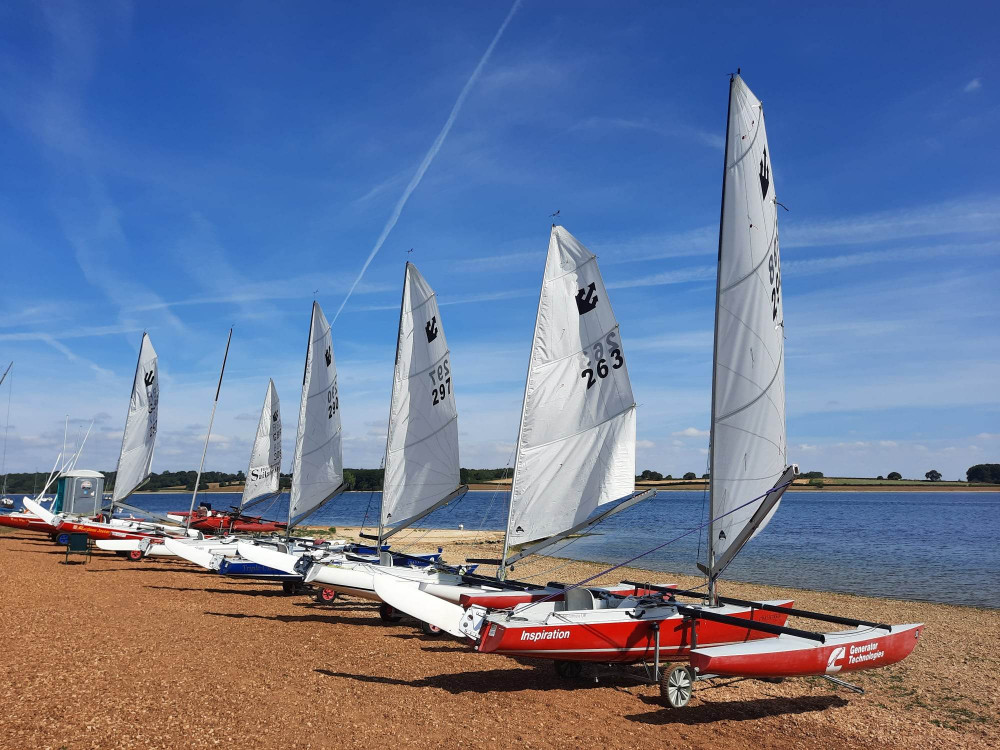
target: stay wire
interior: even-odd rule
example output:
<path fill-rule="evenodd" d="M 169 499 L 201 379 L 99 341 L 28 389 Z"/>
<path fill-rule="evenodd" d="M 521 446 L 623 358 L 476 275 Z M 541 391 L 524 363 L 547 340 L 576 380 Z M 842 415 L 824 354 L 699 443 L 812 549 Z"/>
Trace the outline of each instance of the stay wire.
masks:
<path fill-rule="evenodd" d="M 581 587 L 598 578 L 630 564 L 679 540 L 705 528 L 710 524 L 716 522 L 729 515 L 767 497 L 773 492 L 787 487 L 793 483 L 790 481 L 776 486 L 762 494 L 730 510 L 663 543 L 589 577 L 575 584 L 570 585 L 559 592 L 530 603 L 524 606 L 522 611 L 541 603 L 563 595 L 571 590 Z"/>

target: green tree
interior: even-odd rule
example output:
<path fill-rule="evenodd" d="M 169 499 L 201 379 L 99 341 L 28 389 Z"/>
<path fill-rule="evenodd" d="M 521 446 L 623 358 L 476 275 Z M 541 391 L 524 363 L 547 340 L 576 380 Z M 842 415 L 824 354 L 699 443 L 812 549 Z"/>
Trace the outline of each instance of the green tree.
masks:
<path fill-rule="evenodd" d="M 641 474 L 638 479 L 645 481 L 659 481 L 663 479 L 663 475 L 658 472 L 646 469 Z"/>
<path fill-rule="evenodd" d="M 978 464 L 967 469 L 967 481 L 971 483 L 973 482 L 990 483 L 1000 483 L 1000 464 Z"/>
<path fill-rule="evenodd" d="M 693 472 L 688 472 L 683 475 L 683 479 L 686 480 L 693 480 L 697 478 L 697 475 Z"/>
<path fill-rule="evenodd" d="M 925 478 L 932 482 L 940 481 L 942 477 L 941 473 L 936 470 L 932 469 L 925 474 Z"/>
<path fill-rule="evenodd" d="M 902 475 L 898 472 L 890 472 L 887 476 L 887 480 L 902 480 Z"/>
<path fill-rule="evenodd" d="M 802 474 L 801 477 L 805 479 L 820 479 L 824 477 L 823 472 L 817 471 L 811 471 Z"/>

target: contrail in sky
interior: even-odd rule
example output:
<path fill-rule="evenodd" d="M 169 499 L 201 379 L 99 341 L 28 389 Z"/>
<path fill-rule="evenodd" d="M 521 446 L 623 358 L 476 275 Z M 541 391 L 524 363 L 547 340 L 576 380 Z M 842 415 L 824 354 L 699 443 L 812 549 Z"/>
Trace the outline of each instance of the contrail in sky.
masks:
<path fill-rule="evenodd" d="M 452 127 L 469 92 L 476 81 L 509 23 L 521 4 L 522 0 L 516 0 L 456 100 L 444 125 L 428 151 L 395 207 L 357 277 L 337 311 L 331 323 L 335 323 L 369 266 L 396 224 L 407 201 L 422 179 L 425 173 L 441 148 Z"/>

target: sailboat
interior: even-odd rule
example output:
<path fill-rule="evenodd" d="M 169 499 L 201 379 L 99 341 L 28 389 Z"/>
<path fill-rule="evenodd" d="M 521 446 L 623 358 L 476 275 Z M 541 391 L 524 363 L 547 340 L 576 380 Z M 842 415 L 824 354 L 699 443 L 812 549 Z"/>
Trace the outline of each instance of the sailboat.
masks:
<path fill-rule="evenodd" d="M 149 536 L 160 537 L 167 535 L 186 536 L 185 530 L 174 525 L 133 518 L 116 518 L 112 515 L 117 507 L 145 513 L 142 509 L 130 505 L 125 501 L 148 480 L 157 431 L 159 396 L 158 358 L 147 333 L 143 333 L 137 362 L 110 507 L 103 511 L 106 521 L 92 520 L 101 513 L 104 476 L 99 472 L 74 469 L 63 472 L 57 481 L 56 497 L 51 510 L 41 509 L 35 501 L 25 498 L 24 506 L 57 530 L 58 537 L 73 533 L 85 533 L 94 540 L 140 540 Z"/>
<path fill-rule="evenodd" d="M 435 293 L 412 262 L 405 265 L 385 458 L 385 470 L 377 535 L 362 535 L 377 543 L 373 550 L 382 556 L 360 555 L 355 547 L 349 559 L 341 550 L 313 550 L 299 562 L 301 555 L 262 547 L 241 546 L 241 554 L 261 564 L 304 575 L 305 582 L 315 582 L 344 593 L 375 595 L 369 568 L 380 562 L 398 572 L 401 567 L 421 567 L 436 560 L 440 554 L 409 556 L 388 550 L 387 540 L 468 491 L 459 478 L 458 430 L 451 358 Z"/>
<path fill-rule="evenodd" d="M 306 581 L 315 580 L 344 593 L 380 600 L 378 579 L 409 580 L 419 585 L 420 592 L 449 601 L 498 607 L 562 596 L 562 586 L 508 580 L 507 572 L 519 561 L 655 494 L 651 491 L 634 493 L 635 406 L 619 331 L 595 257 L 563 227 L 552 226 L 525 388 L 503 557 L 498 560 L 467 560 L 474 564 L 497 564 L 496 579 L 441 564 L 421 571 L 370 565 L 319 566 L 307 557 L 299 564 Z M 432 633 L 436 626 L 431 618 L 417 616 Z M 608 508 L 594 516 L 599 506 Z M 418 370 L 420 381 L 427 373 Z"/>
<path fill-rule="evenodd" d="M 738 74 L 731 77 L 724 171 L 717 284 L 712 407 L 709 537 L 708 564 L 698 564 L 708 577 L 708 593 L 667 589 L 616 595 L 579 586 L 567 591 L 561 601 L 551 599 L 516 606 L 513 610 L 495 611 L 476 605 L 464 608 L 435 600 L 409 583 L 380 580 L 379 595 L 394 607 L 430 621 L 447 632 L 472 638 L 479 652 L 556 660 L 557 671 L 565 676 L 579 674 L 579 662 L 653 662 L 658 677 L 660 659 L 691 662 L 663 672 L 659 687 L 666 706 L 679 707 L 689 702 L 695 680 L 710 675 L 757 676 L 821 675 L 830 678 L 840 672 L 884 666 L 906 657 L 915 646 L 923 624 L 888 625 L 793 609 L 791 600 L 753 602 L 719 596 L 717 580 L 740 549 L 767 525 L 798 469 L 786 461 L 784 365 L 784 328 L 775 193 L 762 106 Z M 822 634 L 785 627 L 789 615 L 850 626 L 849 630 Z M 680 604 L 678 597 L 694 598 L 698 604 Z"/>
<path fill-rule="evenodd" d="M 279 399 L 273 380 L 269 381 L 252 448 L 243 491 L 239 505 L 233 508 L 232 512 L 202 511 L 190 516 L 186 512 L 169 514 L 170 517 L 183 522 L 190 517 L 190 528 L 217 533 L 240 533 L 275 532 L 285 528 L 285 524 L 245 515 L 246 511 L 273 498 L 279 493 L 281 458 L 281 424 Z"/>

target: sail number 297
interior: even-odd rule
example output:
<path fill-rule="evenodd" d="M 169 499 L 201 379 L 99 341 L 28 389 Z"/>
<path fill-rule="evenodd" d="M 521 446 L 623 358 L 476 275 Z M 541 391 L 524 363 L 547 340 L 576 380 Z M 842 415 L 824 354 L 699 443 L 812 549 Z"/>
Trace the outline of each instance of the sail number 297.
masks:
<path fill-rule="evenodd" d="M 771 298 L 772 318 L 773 322 L 777 322 L 778 310 L 781 298 L 780 260 L 776 246 L 768 259 L 769 276 L 771 287 Z"/>
<path fill-rule="evenodd" d="M 450 365 L 448 359 L 444 359 L 436 368 L 432 368 L 428 374 L 431 380 L 432 386 L 431 392 L 433 405 L 437 405 L 445 400 L 447 395 L 451 394 L 451 388 Z"/>
<path fill-rule="evenodd" d="M 339 400 L 337 384 L 335 381 L 327 391 L 328 411 L 328 419 L 332 419 L 339 409 Z"/>
<path fill-rule="evenodd" d="M 616 338 L 616 334 L 613 330 L 601 341 L 596 342 L 592 348 L 591 357 L 588 361 L 588 367 L 581 372 L 581 378 L 587 379 L 587 390 L 596 384 L 598 378 L 602 379 L 608 376 L 610 370 L 617 370 L 623 366 L 624 360 L 620 344 Z M 605 347 L 607 351 L 607 360 L 605 356 Z"/>

